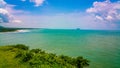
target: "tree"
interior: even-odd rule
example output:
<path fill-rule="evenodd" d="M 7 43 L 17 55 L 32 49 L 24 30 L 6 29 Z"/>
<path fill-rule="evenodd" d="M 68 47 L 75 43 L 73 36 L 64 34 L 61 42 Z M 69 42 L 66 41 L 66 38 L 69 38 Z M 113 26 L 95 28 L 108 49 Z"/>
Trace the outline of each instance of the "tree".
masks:
<path fill-rule="evenodd" d="M 85 66 L 89 66 L 88 62 L 90 62 L 88 60 L 84 59 L 82 58 L 84 57 L 77 57 L 76 60 L 77 68 L 83 68 Z"/>
<path fill-rule="evenodd" d="M 29 47 L 22 44 L 18 44 L 14 46 L 13 47 L 24 50 L 28 50 L 29 48 Z"/>

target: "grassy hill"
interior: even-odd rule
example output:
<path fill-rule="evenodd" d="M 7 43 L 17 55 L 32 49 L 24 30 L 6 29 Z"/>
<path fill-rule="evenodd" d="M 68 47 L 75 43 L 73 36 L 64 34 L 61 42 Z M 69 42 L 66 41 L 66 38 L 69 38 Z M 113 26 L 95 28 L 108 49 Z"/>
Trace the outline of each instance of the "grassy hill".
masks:
<path fill-rule="evenodd" d="M 0 47 L 0 68 L 82 68 L 88 66 L 89 66 L 89 62 L 86 58 L 85 60 L 84 58 L 79 56 L 79 57 L 74 58 L 67 56 L 62 55 L 58 56 L 54 54 L 50 53 L 45 53 L 47 52 L 40 50 L 42 49 L 35 49 L 29 50 L 29 47 L 21 44 L 19 44 L 15 45 L 1 46 Z"/>

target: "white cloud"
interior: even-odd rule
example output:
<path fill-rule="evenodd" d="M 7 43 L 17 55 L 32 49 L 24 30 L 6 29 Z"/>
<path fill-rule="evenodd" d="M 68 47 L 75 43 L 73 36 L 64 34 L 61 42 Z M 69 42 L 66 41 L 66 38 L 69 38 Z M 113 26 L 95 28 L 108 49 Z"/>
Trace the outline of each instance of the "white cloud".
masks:
<path fill-rule="evenodd" d="M 14 20 L 11 22 L 16 23 L 21 23 L 23 21 L 19 20 Z"/>
<path fill-rule="evenodd" d="M 10 14 L 9 13 L 7 10 L 0 8 L 0 13 L 4 15 L 6 14 Z"/>
<path fill-rule="evenodd" d="M 11 18 L 12 18 L 8 11 L 4 9 L 0 8 L 0 14 L 1 22 L 7 23 L 10 22 Z"/>
<path fill-rule="evenodd" d="M 29 2 L 33 2 L 35 5 L 34 6 L 36 7 L 41 6 L 44 2 L 46 0 L 29 0 Z M 25 2 L 27 0 L 22 0 L 20 1 Z"/>
<path fill-rule="evenodd" d="M 106 18 L 106 20 L 110 20 L 108 21 L 113 20 L 113 17 L 108 15 Z"/>
<path fill-rule="evenodd" d="M 96 15 L 95 17 L 100 20 L 104 20 L 103 19 L 102 17 Z"/>
<path fill-rule="evenodd" d="M 6 6 L 6 2 L 2 0 L 0 0 L 0 8 L 2 8 Z"/>
<path fill-rule="evenodd" d="M 92 14 L 93 18 L 96 18 L 96 20 L 100 20 L 98 21 L 102 22 L 100 21 L 108 23 L 111 22 L 111 23 L 115 22 L 119 23 L 117 22 L 120 21 L 120 1 L 114 2 L 110 2 L 110 0 L 107 0 L 103 2 L 97 2 L 97 1 L 93 3 L 93 7 L 90 8 L 86 10 L 86 12 Z"/>
<path fill-rule="evenodd" d="M 12 14 L 10 13 L 13 12 L 14 12 L 13 7 L 15 5 L 10 5 L 5 2 L 4 0 L 0 0 L 0 23 L 9 23 L 16 22 L 16 20 Z M 19 20 L 19 22 L 20 22 L 20 21 Z"/>
<path fill-rule="evenodd" d="M 36 8 L 37 7 L 42 5 L 45 0 L 31 0 L 29 1 L 35 3 Z"/>
<path fill-rule="evenodd" d="M 24 2 L 27 0 L 20 0 Z"/>

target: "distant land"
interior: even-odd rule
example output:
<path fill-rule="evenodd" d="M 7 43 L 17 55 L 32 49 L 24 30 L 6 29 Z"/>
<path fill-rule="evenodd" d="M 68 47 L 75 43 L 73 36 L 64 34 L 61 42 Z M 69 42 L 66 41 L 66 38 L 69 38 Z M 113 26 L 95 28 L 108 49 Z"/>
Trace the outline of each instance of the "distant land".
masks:
<path fill-rule="evenodd" d="M 29 29 L 38 29 L 36 28 L 13 28 L 0 26 L 0 32 L 13 32 L 18 30 Z"/>

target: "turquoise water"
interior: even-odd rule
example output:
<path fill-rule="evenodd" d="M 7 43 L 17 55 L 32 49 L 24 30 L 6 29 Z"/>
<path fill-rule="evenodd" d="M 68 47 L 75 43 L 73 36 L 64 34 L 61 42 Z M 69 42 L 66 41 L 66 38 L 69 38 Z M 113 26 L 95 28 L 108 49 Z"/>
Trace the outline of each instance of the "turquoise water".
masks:
<path fill-rule="evenodd" d="M 90 60 L 90 66 L 87 68 L 120 68 L 120 31 L 99 31 L 93 30 L 95 31 L 89 30 L 46 30 L 48 29 L 44 30 L 40 29 L 41 30 L 31 30 L 31 32 L 27 32 L 11 33 L 0 33 L 0 45 L 20 44 L 25 44 L 30 46 L 30 48 L 40 48 L 47 51 L 48 52 L 56 53 L 57 55 L 61 55 L 61 54 L 70 56 L 74 57 L 78 56 L 82 56 Z"/>

